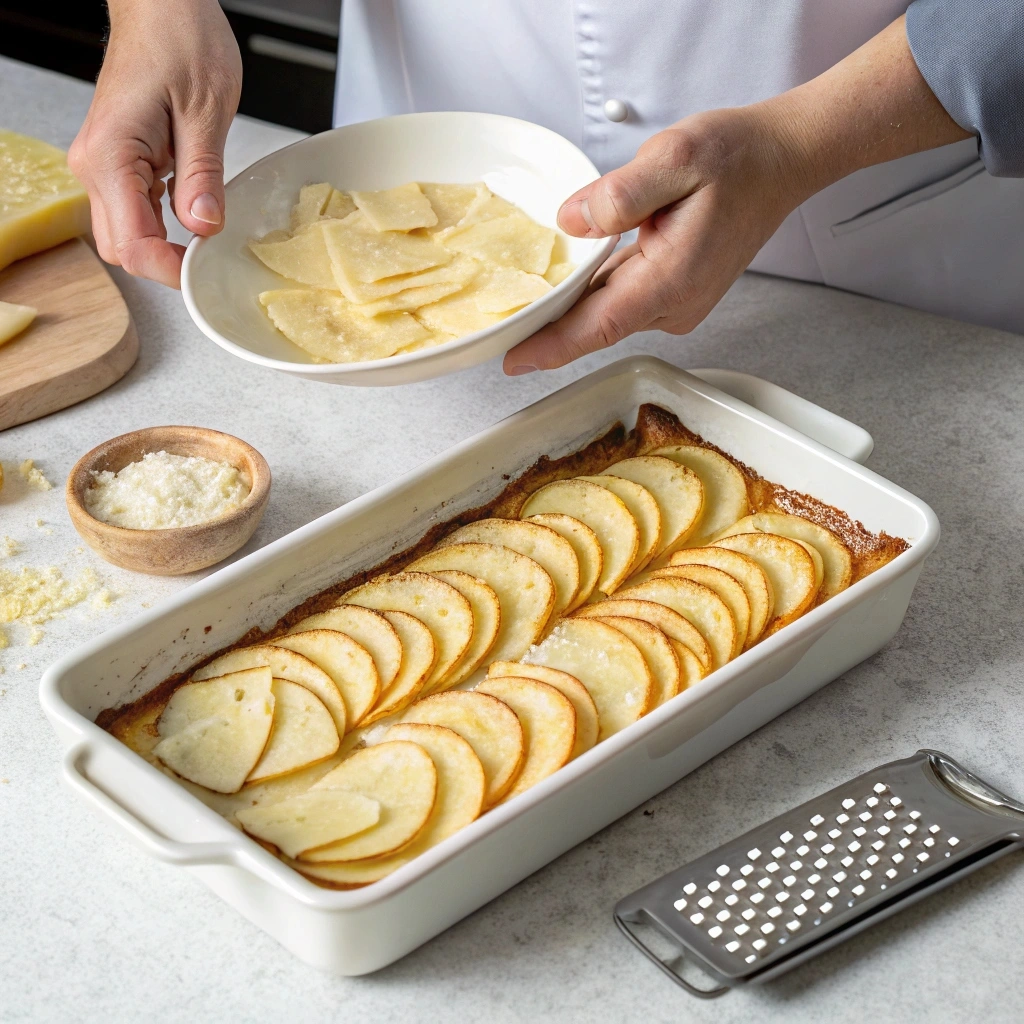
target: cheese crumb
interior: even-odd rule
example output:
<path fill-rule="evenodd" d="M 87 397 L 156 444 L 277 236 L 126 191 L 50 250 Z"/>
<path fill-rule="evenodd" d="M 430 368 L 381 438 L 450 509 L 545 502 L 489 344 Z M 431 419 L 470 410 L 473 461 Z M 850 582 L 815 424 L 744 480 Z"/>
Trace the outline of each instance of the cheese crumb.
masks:
<path fill-rule="evenodd" d="M 64 610 L 80 603 L 101 590 L 101 580 L 93 568 L 85 569 L 73 579 L 67 579 L 58 567 L 26 567 L 18 571 L 0 569 L 0 623 L 21 622 L 28 625 L 37 626 L 48 621 Z"/>
<path fill-rule="evenodd" d="M 24 480 L 32 487 L 38 490 L 44 491 L 52 489 L 52 484 L 45 476 L 35 465 L 33 459 L 26 459 L 19 465 L 19 473 Z"/>
<path fill-rule="evenodd" d="M 145 454 L 141 461 L 132 463 L 115 473 L 109 471 L 93 472 L 94 482 L 84 494 L 87 510 L 95 519 L 121 527 L 146 530 L 177 528 L 208 522 L 238 508 L 249 494 L 252 484 L 234 465 L 198 457 L 184 457 L 162 451 Z"/>
<path fill-rule="evenodd" d="M 11 557 L 17 554 L 21 551 L 21 545 L 13 538 L 9 536 L 4 536 L 0 542 L 0 558 L 6 558 Z"/>
<path fill-rule="evenodd" d="M 0 628 L 0 649 L 4 649 L 9 645 L 9 641 L 5 632 Z"/>

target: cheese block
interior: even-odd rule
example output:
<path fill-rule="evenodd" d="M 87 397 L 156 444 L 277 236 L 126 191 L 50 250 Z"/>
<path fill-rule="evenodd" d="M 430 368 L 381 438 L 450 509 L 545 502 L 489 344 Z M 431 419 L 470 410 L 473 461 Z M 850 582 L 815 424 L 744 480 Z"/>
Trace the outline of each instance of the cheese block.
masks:
<path fill-rule="evenodd" d="M 22 332 L 33 322 L 38 312 L 34 307 L 0 301 L 0 346 Z"/>
<path fill-rule="evenodd" d="M 33 138 L 0 128 L 0 270 L 19 259 L 50 248 L 89 231 L 90 225 L 89 201 L 85 190 L 70 171 L 64 151 Z"/>

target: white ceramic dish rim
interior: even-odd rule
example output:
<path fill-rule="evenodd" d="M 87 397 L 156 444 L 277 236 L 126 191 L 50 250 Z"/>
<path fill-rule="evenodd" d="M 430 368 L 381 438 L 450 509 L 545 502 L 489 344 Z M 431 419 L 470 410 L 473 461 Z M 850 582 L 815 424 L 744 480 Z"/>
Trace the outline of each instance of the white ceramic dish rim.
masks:
<path fill-rule="evenodd" d="M 938 541 L 939 524 L 931 508 L 909 492 L 773 418 L 676 367 L 650 357 L 639 356 L 616 362 L 567 386 L 427 461 L 415 470 L 332 511 L 178 593 L 146 613 L 99 636 L 53 664 L 40 681 L 40 702 L 49 719 L 81 737 L 67 749 L 63 763 L 65 780 L 87 800 L 100 805 L 157 858 L 183 866 L 230 864 L 252 872 L 302 904 L 324 911 L 360 910 L 388 900 L 508 821 L 528 812 L 555 790 L 599 768 L 625 749 L 644 740 L 687 708 L 694 708 L 758 663 L 790 647 L 809 644 L 850 608 L 922 562 Z M 66 702 L 60 692 L 61 678 L 74 667 L 166 615 L 258 571 L 261 565 L 292 547 L 383 500 L 405 485 L 428 477 L 470 448 L 505 429 L 511 420 L 527 417 L 566 394 L 595 385 L 609 376 L 647 370 L 669 371 L 687 388 L 789 440 L 912 508 L 923 519 L 924 529 L 908 550 L 863 580 L 716 671 L 709 680 L 681 694 L 587 752 L 506 805 L 501 805 L 384 879 L 358 890 L 331 890 L 316 885 L 279 860 Z M 77 765 L 96 746 L 115 751 L 160 790 L 187 798 L 194 806 L 194 815 L 224 839 L 202 843 L 180 842 L 160 835 L 84 777 Z"/>
<path fill-rule="evenodd" d="M 584 277 L 591 277 L 611 254 L 619 240 L 618 235 L 608 237 L 566 278 L 543 296 L 492 326 L 434 347 L 374 360 L 345 363 L 302 363 L 263 356 L 232 341 L 219 332 L 208 320 L 195 302 L 190 281 L 191 265 L 197 251 L 208 239 L 195 234 L 187 245 L 181 272 L 181 291 L 188 312 L 193 321 L 208 338 L 232 354 L 263 367 L 302 375 L 311 378 L 322 376 L 334 377 L 346 373 L 354 374 L 392 367 L 396 368 L 435 359 L 439 354 L 455 352 L 471 347 L 490 336 L 498 329 L 515 325 L 527 316 L 554 305 Z M 229 180 L 225 187 L 228 191 L 234 182 L 250 175 L 272 162 L 281 152 L 303 146 L 312 139 L 336 132 L 344 132 L 346 125 L 290 144 L 256 161 Z M 526 124 L 537 130 L 554 136 L 567 145 L 574 145 L 556 133 L 539 125 L 503 115 L 468 112 L 444 112 L 474 115 L 483 118 Z M 575 146 L 597 179 L 600 175 L 597 167 Z M 420 116 L 414 113 L 375 120 L 390 120 Z"/>

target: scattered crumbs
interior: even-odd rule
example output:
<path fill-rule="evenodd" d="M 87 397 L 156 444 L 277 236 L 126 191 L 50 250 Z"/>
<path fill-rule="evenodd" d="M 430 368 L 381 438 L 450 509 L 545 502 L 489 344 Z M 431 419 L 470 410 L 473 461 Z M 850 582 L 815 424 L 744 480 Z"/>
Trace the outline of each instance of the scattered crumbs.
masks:
<path fill-rule="evenodd" d="M 77 555 L 83 554 L 85 549 L 81 545 L 75 548 L 73 553 Z"/>
<path fill-rule="evenodd" d="M 26 459 L 19 465 L 19 474 L 30 486 L 38 490 L 44 491 L 52 489 L 52 484 L 45 476 L 35 465 L 33 459 Z"/>
<path fill-rule="evenodd" d="M 27 642 L 31 646 L 37 645 L 44 637 L 44 631 L 38 626 L 31 627 Z"/>
<path fill-rule="evenodd" d="M 101 610 L 110 606 L 114 598 L 110 590 L 106 588 L 103 588 L 94 594 L 90 603 L 94 609 Z"/>
<path fill-rule="evenodd" d="M 23 662 L 20 662 L 15 666 L 18 671 L 22 670 L 26 668 L 27 668 L 27 663 Z"/>
<path fill-rule="evenodd" d="M 43 519 L 36 519 L 36 528 L 46 535 L 52 535 L 52 529 Z"/>
<path fill-rule="evenodd" d="M 22 549 L 22 545 L 16 540 L 9 536 L 4 536 L 0 542 L 0 558 L 6 558 L 11 557 L 19 553 Z"/>
<path fill-rule="evenodd" d="M 142 602 L 140 606 L 144 609 L 148 609 L 152 607 L 152 603 L 150 602 Z"/>
<path fill-rule="evenodd" d="M 69 608 L 95 596 L 100 602 L 93 607 L 104 607 L 110 604 L 112 597 L 93 568 L 84 569 L 71 579 L 66 578 L 58 566 L 38 567 L 27 566 L 18 570 L 0 569 L 0 623 L 21 623 L 32 626 L 39 626 Z"/>
<path fill-rule="evenodd" d="M 7 778 L 4 778 L 0 779 L 0 784 L 9 784 L 10 780 Z"/>

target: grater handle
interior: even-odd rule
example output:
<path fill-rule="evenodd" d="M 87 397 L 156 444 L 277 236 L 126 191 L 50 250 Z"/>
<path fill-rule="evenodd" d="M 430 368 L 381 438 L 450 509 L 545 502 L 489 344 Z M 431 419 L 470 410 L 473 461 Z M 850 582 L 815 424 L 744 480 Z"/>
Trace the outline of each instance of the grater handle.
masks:
<path fill-rule="evenodd" d="M 635 947 L 639 950 L 670 979 L 690 994 L 700 999 L 711 999 L 719 997 L 729 991 L 728 986 L 721 985 L 710 989 L 700 989 L 680 976 L 672 966 L 664 961 L 640 940 L 638 936 L 630 929 L 626 920 L 617 911 L 613 914 L 616 925 Z M 675 963 L 686 958 L 681 952 Z"/>
<path fill-rule="evenodd" d="M 926 755 L 935 774 L 958 798 L 978 808 L 989 812 L 996 811 L 1024 821 L 1024 804 L 1001 792 L 985 782 L 947 755 L 939 751 L 930 749 L 922 749 L 919 753 Z"/>

